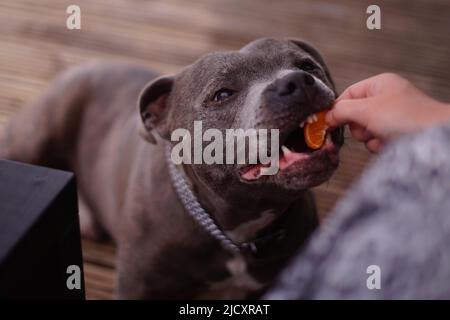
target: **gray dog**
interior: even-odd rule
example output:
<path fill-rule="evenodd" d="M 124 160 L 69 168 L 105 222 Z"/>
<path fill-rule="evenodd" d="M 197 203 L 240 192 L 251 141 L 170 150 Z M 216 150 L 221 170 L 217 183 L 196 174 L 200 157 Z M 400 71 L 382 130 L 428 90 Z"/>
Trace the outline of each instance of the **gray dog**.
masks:
<path fill-rule="evenodd" d="M 313 114 L 330 106 L 335 97 L 334 86 L 323 60 L 315 49 L 302 41 L 288 39 L 280 40 L 265 38 L 250 43 L 238 51 L 207 54 L 174 76 L 160 76 L 140 66 L 115 63 L 102 63 L 74 68 L 62 74 L 36 103 L 22 112 L 11 122 L 1 143 L 0 156 L 4 158 L 70 170 L 76 173 L 80 197 L 80 217 L 83 236 L 93 239 L 110 238 L 117 244 L 118 298 L 239 298 L 258 297 L 270 285 L 277 274 L 317 226 L 318 221 L 312 196 L 308 189 L 329 179 L 338 165 L 338 154 L 342 141 L 342 129 L 336 129 L 329 134 L 323 147 L 315 151 L 307 147 L 300 124 Z M 285 146 L 279 160 L 290 163 L 274 175 L 260 175 L 261 165 L 221 164 L 174 165 L 166 155 L 172 131 L 180 127 L 192 131 L 194 120 L 202 120 L 204 129 L 215 128 L 224 131 L 229 128 L 279 129 L 280 146 Z M 138 99 L 139 114 L 134 109 Z"/>

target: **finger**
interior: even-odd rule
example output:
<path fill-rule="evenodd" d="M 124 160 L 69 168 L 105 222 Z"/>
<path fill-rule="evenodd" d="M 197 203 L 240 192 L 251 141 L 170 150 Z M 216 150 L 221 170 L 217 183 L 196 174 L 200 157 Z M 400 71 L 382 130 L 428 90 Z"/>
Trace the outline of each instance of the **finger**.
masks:
<path fill-rule="evenodd" d="M 393 86 L 397 87 L 408 85 L 409 82 L 400 76 L 396 74 L 388 72 L 376 75 L 369 78 L 356 83 L 350 86 L 339 96 L 337 100 L 346 99 L 360 99 L 365 98 L 372 97 L 378 94 L 383 90 L 388 89 L 392 89 Z"/>
<path fill-rule="evenodd" d="M 361 142 L 366 142 L 374 138 L 372 134 L 363 127 L 360 126 L 354 123 L 350 123 L 349 126 L 349 128 L 353 138 Z"/>
<path fill-rule="evenodd" d="M 367 127 L 369 119 L 367 109 L 369 109 L 372 104 L 371 99 L 358 99 L 354 100 L 337 100 L 332 109 L 328 112 L 326 116 L 326 120 L 327 124 L 331 127 L 336 127 L 348 123 L 353 122 L 363 127 Z"/>
<path fill-rule="evenodd" d="M 367 141 L 365 145 L 366 145 L 367 149 L 373 153 L 379 153 L 381 150 L 383 146 L 381 140 L 375 138 L 368 141 Z"/>
<path fill-rule="evenodd" d="M 339 96 L 337 100 L 355 99 L 359 99 L 366 98 L 372 96 L 372 90 L 374 81 L 377 81 L 377 76 L 375 76 L 358 82 L 350 86 Z"/>

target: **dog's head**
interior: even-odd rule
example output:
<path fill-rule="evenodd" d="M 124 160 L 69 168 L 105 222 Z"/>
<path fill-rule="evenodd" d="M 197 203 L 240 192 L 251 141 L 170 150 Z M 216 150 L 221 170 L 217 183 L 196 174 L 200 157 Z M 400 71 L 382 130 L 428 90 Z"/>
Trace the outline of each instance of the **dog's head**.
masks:
<path fill-rule="evenodd" d="M 226 138 L 226 129 L 268 129 L 270 142 L 270 129 L 279 129 L 279 149 L 280 170 L 274 175 L 261 175 L 262 164 L 224 164 L 204 164 L 195 164 L 189 165 L 195 175 L 207 185 L 217 189 L 231 184 L 254 190 L 260 188 L 296 191 L 312 187 L 328 180 L 338 165 L 338 152 L 342 142 L 342 129 L 338 128 L 329 133 L 325 144 L 318 150 L 311 149 L 306 145 L 303 130 L 300 126 L 311 115 L 329 107 L 335 99 L 334 85 L 327 68 L 319 53 L 310 45 L 300 40 L 263 38 L 250 43 L 238 51 L 212 53 L 204 56 L 175 75 L 159 77 L 147 85 L 142 92 L 138 102 L 143 125 L 143 135 L 151 142 L 155 142 L 154 133 L 170 141 L 171 133 L 178 128 L 186 128 L 194 137 L 194 121 L 202 121 L 202 130 L 218 129 Z M 226 154 L 226 141 L 219 147 Z M 203 151 L 211 142 L 203 140 Z M 268 142 L 269 154 L 273 152 Z M 194 142 L 190 145 L 194 152 Z M 287 147 L 291 154 L 286 155 Z"/>

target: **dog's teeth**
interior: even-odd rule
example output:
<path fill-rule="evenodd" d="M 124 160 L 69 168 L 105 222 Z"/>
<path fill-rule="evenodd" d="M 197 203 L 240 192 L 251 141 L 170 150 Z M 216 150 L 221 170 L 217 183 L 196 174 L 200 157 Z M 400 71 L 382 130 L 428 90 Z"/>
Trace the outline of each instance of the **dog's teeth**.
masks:
<path fill-rule="evenodd" d="M 304 121 L 300 123 L 299 126 L 301 128 L 303 128 L 304 127 L 305 121 Z"/>
<path fill-rule="evenodd" d="M 289 154 L 293 152 L 287 147 L 283 145 L 281 148 L 284 155 L 288 155 Z"/>
<path fill-rule="evenodd" d="M 307 123 L 311 123 L 310 124 L 314 122 L 313 117 L 312 116 L 308 116 L 307 121 Z"/>
<path fill-rule="evenodd" d="M 318 120 L 318 118 L 316 114 L 313 114 L 312 116 L 313 122 L 317 122 Z"/>

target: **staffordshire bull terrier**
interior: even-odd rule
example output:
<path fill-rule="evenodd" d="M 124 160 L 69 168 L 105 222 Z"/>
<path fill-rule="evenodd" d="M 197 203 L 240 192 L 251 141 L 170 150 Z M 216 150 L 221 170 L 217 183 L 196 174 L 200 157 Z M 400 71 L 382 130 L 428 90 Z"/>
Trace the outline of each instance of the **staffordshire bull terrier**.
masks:
<path fill-rule="evenodd" d="M 80 219 L 83 236 L 93 239 L 111 238 L 117 246 L 117 297 L 131 299 L 154 298 L 188 299 L 193 298 L 247 298 L 261 295 L 288 260 L 302 245 L 318 224 L 313 197 L 308 189 L 328 180 L 338 165 L 338 152 L 342 142 L 342 129 L 329 132 L 325 145 L 314 151 L 305 144 L 301 124 L 313 114 L 330 106 L 335 98 L 334 86 L 328 70 L 319 53 L 310 45 L 300 40 L 263 38 L 250 43 L 238 51 L 209 53 L 174 75 L 159 76 L 141 66 L 114 62 L 98 63 L 73 68 L 61 74 L 37 101 L 14 117 L 7 129 L 0 146 L 0 157 L 76 172 L 80 200 Z M 261 175 L 262 164 L 173 164 L 167 154 L 173 144 L 170 138 L 172 131 L 178 128 L 192 129 L 196 120 L 202 121 L 203 127 L 224 130 L 231 128 L 279 129 L 281 169 L 274 175 Z"/>

